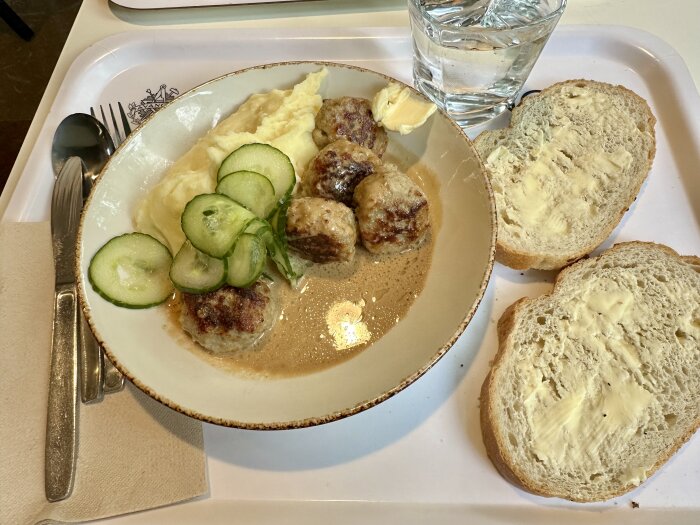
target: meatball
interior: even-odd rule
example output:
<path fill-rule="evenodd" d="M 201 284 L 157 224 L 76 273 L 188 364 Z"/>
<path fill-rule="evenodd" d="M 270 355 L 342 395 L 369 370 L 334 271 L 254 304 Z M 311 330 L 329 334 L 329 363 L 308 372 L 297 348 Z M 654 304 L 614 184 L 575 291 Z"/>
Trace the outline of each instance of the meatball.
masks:
<path fill-rule="evenodd" d="M 356 188 L 354 198 L 356 205 L 356 213 L 362 242 L 365 248 L 372 253 L 379 254 L 396 253 L 417 247 L 426 239 L 430 228 L 429 206 L 426 196 L 416 183 L 392 165 L 386 164 L 376 174 L 368 176 Z"/>
<path fill-rule="evenodd" d="M 340 139 L 329 144 L 320 151 L 316 157 L 312 159 L 304 175 L 307 192 L 311 195 L 341 202 L 349 206 L 353 206 L 353 196 L 355 188 L 360 181 L 369 175 L 373 174 L 381 164 L 381 160 L 369 149 L 345 139 Z"/>
<path fill-rule="evenodd" d="M 351 209 L 339 202 L 315 197 L 303 197 L 291 201 L 287 214 L 286 230 L 288 245 L 298 252 L 302 257 L 317 263 L 323 263 L 339 261 L 351 261 L 354 255 L 357 238 L 357 228 L 354 215 Z"/>
<path fill-rule="evenodd" d="M 248 288 L 237 288 L 227 285 L 215 291 L 202 294 L 182 293 L 182 306 L 180 316 L 180 321 L 183 328 L 196 341 L 205 348 L 215 353 L 230 352 L 251 347 L 272 325 L 276 319 L 276 305 L 270 288 L 264 283 L 260 281 Z"/>
<path fill-rule="evenodd" d="M 388 138 L 385 130 L 374 121 L 370 101 L 362 98 L 342 97 L 341 98 L 324 100 L 315 120 L 316 126 L 312 134 L 314 140 L 318 147 L 323 147 L 341 137 L 372 150 L 375 154 L 381 157 L 387 148 Z"/>

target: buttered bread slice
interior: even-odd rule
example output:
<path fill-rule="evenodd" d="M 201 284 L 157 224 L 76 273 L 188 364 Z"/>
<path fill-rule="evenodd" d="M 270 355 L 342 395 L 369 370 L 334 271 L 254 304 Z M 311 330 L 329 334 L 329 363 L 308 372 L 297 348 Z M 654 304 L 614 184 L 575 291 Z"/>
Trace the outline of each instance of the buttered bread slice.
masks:
<path fill-rule="evenodd" d="M 560 272 L 551 294 L 534 299 L 520 299 L 505 311 L 498 324 L 499 350 L 481 391 L 481 428 L 488 455 L 505 478 L 533 493 L 579 501 L 605 500 L 633 489 L 660 467 L 700 426 L 700 257 L 682 257 L 666 246 L 636 242 L 617 245 L 596 258 L 580 261 Z"/>
<path fill-rule="evenodd" d="M 525 97 L 513 111 L 510 126 L 505 129 L 482 132 L 473 142 L 484 163 L 491 181 L 497 206 L 498 224 L 497 260 L 513 268 L 559 269 L 589 253 L 607 238 L 636 197 L 650 169 L 655 153 L 655 118 L 645 100 L 626 88 L 589 80 L 572 80 L 553 85 L 538 94 Z"/>

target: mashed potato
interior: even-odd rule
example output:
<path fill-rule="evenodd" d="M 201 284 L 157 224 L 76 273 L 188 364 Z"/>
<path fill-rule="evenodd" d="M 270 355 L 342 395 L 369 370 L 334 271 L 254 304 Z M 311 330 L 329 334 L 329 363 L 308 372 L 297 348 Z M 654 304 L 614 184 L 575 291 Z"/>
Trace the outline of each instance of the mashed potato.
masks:
<path fill-rule="evenodd" d="M 275 90 L 265 93 L 252 95 L 238 110 L 221 122 L 204 136 L 182 157 L 171 166 L 162 179 L 139 205 L 134 216 L 135 227 L 138 231 L 152 235 L 166 244 L 174 255 L 186 239 L 180 225 L 181 214 L 186 204 L 196 195 L 213 192 L 216 185 L 218 168 L 225 157 L 240 146 L 249 143 L 267 143 L 283 151 L 291 159 L 298 177 L 318 151 L 311 134 L 315 126 L 315 116 L 322 104 L 322 98 L 318 92 L 327 73 L 325 69 L 308 75 L 306 79 L 289 90 Z"/>

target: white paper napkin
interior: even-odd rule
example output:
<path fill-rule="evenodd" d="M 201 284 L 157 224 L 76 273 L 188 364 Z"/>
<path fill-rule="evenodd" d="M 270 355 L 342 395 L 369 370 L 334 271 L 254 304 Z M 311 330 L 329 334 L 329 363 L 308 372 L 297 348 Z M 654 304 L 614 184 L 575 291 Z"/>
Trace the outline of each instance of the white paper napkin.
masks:
<path fill-rule="evenodd" d="M 49 503 L 44 495 L 44 455 L 54 280 L 50 227 L 48 223 L 0 223 L 0 451 L 0 523 L 15 524 L 34 523 L 47 519 L 70 522 L 102 518 L 166 505 L 203 495 L 208 490 L 201 423 L 161 405 L 128 382 L 123 392 L 106 395 L 101 403 L 80 406 L 78 461 L 74 488 L 71 497 L 61 502 Z"/>

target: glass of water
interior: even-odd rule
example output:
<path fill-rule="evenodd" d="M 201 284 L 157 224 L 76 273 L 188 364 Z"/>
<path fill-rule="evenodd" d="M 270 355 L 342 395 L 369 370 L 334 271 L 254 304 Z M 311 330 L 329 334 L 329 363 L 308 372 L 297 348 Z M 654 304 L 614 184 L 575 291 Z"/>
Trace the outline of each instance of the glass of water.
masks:
<path fill-rule="evenodd" d="M 463 128 L 484 123 L 504 111 L 516 98 L 565 8 L 567 0 L 408 0 L 414 50 L 413 73 L 416 87 L 443 109 Z"/>

